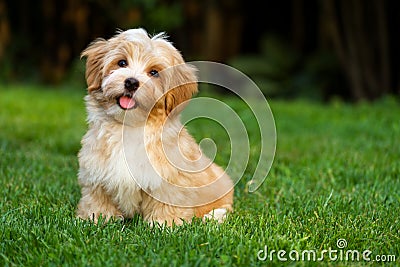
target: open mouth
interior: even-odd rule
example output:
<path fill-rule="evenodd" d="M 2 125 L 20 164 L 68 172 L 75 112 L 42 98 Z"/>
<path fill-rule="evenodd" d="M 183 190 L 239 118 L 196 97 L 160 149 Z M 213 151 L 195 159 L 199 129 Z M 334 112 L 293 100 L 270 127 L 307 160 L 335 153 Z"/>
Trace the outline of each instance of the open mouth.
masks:
<path fill-rule="evenodd" d="M 117 103 L 122 109 L 127 110 L 133 109 L 137 107 L 137 103 L 133 97 L 134 96 L 130 95 L 125 94 L 117 98 Z"/>

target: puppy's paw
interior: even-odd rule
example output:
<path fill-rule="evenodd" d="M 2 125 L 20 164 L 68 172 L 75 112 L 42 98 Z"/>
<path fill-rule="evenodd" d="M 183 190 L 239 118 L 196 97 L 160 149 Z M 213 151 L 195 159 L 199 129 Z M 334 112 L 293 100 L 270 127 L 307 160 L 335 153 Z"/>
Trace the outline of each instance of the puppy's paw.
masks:
<path fill-rule="evenodd" d="M 95 213 L 88 213 L 87 216 L 82 216 L 80 213 L 77 217 L 84 220 L 88 220 L 96 224 L 98 224 L 98 222 L 102 222 L 107 223 L 111 221 L 123 222 L 124 220 L 124 219 L 123 215 L 119 214 L 115 215 L 110 213 L 102 213 L 99 212 Z"/>
<path fill-rule="evenodd" d="M 158 219 L 148 220 L 149 225 L 152 227 L 158 227 L 162 229 L 167 228 L 165 227 L 179 226 L 183 224 L 184 222 L 184 220 L 182 219 L 176 218 L 170 219 Z"/>
<path fill-rule="evenodd" d="M 226 208 L 219 208 L 211 210 L 209 213 L 208 213 L 203 216 L 203 221 L 212 220 L 214 220 L 218 222 L 219 223 L 221 223 L 226 219 L 228 211 Z"/>

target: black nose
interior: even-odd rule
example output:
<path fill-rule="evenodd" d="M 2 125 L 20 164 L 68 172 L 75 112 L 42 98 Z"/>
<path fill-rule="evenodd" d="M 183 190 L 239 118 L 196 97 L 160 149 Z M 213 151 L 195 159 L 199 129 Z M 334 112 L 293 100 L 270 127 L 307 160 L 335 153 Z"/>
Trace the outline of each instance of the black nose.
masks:
<path fill-rule="evenodd" d="M 125 89 L 129 90 L 130 91 L 136 91 L 138 89 L 139 85 L 139 81 L 137 79 L 133 78 L 127 78 L 124 82 Z"/>

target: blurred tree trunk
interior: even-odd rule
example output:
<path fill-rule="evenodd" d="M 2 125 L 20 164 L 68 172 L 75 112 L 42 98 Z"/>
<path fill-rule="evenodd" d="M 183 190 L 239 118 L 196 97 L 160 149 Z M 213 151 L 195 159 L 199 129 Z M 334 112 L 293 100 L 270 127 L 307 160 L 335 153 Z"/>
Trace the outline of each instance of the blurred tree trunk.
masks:
<path fill-rule="evenodd" d="M 229 58 L 238 53 L 240 48 L 241 36 L 242 31 L 241 27 L 243 19 L 239 9 L 239 3 L 236 1 L 221 1 L 209 0 L 204 2 L 205 6 L 202 12 L 202 16 L 205 16 L 205 22 L 203 30 L 203 35 L 205 39 L 203 44 L 202 54 L 207 60 L 224 61 Z"/>
<path fill-rule="evenodd" d="M 302 51 L 304 47 L 305 35 L 305 19 L 304 10 L 305 6 L 303 0 L 294 0 L 292 3 L 292 27 L 293 43 L 295 47 L 298 51 Z"/>
<path fill-rule="evenodd" d="M 356 100 L 365 99 L 374 99 L 381 96 L 390 90 L 391 83 L 389 54 L 387 21 L 385 4 L 386 0 L 373 0 L 366 2 L 359 0 L 343 0 L 341 1 L 329 0 L 322 1 L 323 22 L 325 26 L 325 33 L 327 37 L 331 41 L 349 81 L 352 95 Z"/>
<path fill-rule="evenodd" d="M 78 0 L 61 1 L 43 0 L 42 11 L 44 15 L 44 33 L 45 37 L 44 52 L 50 54 L 41 58 L 41 68 L 42 77 L 45 82 L 57 83 L 62 80 L 71 64 L 72 59 L 82 48 L 82 44 L 85 43 L 88 33 L 88 17 L 89 11 L 86 3 Z M 62 33 L 58 32 L 62 29 Z"/>
<path fill-rule="evenodd" d="M 377 27 L 379 44 L 378 45 L 380 52 L 381 57 L 379 57 L 381 61 L 380 64 L 382 66 L 381 69 L 382 88 L 384 93 L 388 93 L 390 89 L 390 85 L 391 77 L 390 73 L 389 46 L 389 40 L 387 20 L 388 20 L 386 12 L 386 7 L 385 0 L 375 0 L 374 2 L 377 14 Z"/>
<path fill-rule="evenodd" d="M 2 1 L 0 1 L 0 59 L 1 61 L 5 54 L 5 50 L 9 43 L 10 39 L 10 31 L 9 22 L 7 16 L 7 11 L 5 3 Z"/>

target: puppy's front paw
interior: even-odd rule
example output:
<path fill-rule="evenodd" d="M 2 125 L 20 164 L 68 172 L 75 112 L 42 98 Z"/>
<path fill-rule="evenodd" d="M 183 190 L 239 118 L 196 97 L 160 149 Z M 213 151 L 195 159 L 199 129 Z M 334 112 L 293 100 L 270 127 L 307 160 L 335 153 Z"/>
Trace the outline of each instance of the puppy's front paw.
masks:
<path fill-rule="evenodd" d="M 124 219 L 123 215 L 120 214 L 116 215 L 110 213 L 92 212 L 93 213 L 88 213 L 86 216 L 79 213 L 77 217 L 84 220 L 89 220 L 97 224 L 99 221 L 106 222 L 106 223 L 113 220 L 118 221 L 124 221 Z"/>
<path fill-rule="evenodd" d="M 224 208 L 218 208 L 212 210 L 208 213 L 203 216 L 203 221 L 211 220 L 215 220 L 219 223 L 221 223 L 226 219 L 228 211 Z"/>
<path fill-rule="evenodd" d="M 163 229 L 166 227 L 171 227 L 175 225 L 178 226 L 182 225 L 184 222 L 184 220 L 183 219 L 175 218 L 171 218 L 167 219 L 158 219 L 148 220 L 148 222 L 151 227 L 155 227 L 155 226 L 159 227 Z"/>

